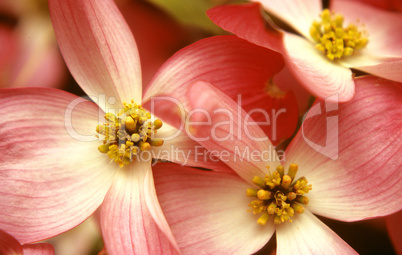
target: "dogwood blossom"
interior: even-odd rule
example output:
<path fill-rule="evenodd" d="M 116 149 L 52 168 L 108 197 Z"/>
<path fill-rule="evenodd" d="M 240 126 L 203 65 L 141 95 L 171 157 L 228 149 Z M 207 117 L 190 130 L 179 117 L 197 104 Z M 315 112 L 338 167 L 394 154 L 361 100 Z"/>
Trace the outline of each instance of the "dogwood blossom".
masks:
<path fill-rule="evenodd" d="M 356 254 L 354 250 L 313 214 L 343 221 L 355 221 L 388 215 L 401 210 L 401 198 L 395 195 L 402 183 L 401 162 L 401 90 L 399 84 L 372 76 L 356 78 L 356 96 L 351 102 L 340 105 L 319 101 L 312 107 L 301 129 L 286 150 L 284 165 L 277 159 L 267 159 L 257 152 L 272 149 L 271 145 L 257 125 L 244 126 L 241 133 L 233 132 L 228 125 L 216 125 L 230 116 L 241 119 L 246 113 L 237 113 L 236 104 L 208 83 L 190 88 L 188 93 L 192 101 L 192 107 L 205 109 L 211 116 L 211 125 L 193 126 L 193 133 L 198 139 L 205 138 L 201 143 L 207 148 L 214 151 L 235 173 L 196 170 L 167 163 L 156 165 L 154 172 L 156 191 L 160 199 L 162 208 L 183 254 L 190 254 L 195 251 L 200 254 L 250 254 L 260 250 L 276 231 L 277 254 Z M 231 115 L 217 114 L 213 109 L 228 109 Z M 206 116 L 196 115 L 197 120 L 202 122 Z M 242 124 L 236 121 L 234 128 Z M 224 136 L 226 140 L 217 140 Z"/>
<path fill-rule="evenodd" d="M 339 101 L 343 102 L 351 100 L 354 94 L 354 82 L 352 68 L 398 82 L 402 82 L 402 53 L 400 45 L 402 18 L 400 14 L 379 9 L 355 1 L 333 0 L 329 10 L 323 10 L 321 0 L 291 1 L 262 0 L 252 4 L 219 6 L 208 11 L 208 15 L 216 24 L 240 37 L 261 46 L 275 50 L 282 53 L 286 59 L 287 65 L 304 87 L 317 97 L 323 99 L 335 94 L 339 94 Z M 269 13 L 278 18 L 302 36 L 282 30 L 272 24 L 266 25 L 270 21 L 261 15 L 262 7 Z"/>

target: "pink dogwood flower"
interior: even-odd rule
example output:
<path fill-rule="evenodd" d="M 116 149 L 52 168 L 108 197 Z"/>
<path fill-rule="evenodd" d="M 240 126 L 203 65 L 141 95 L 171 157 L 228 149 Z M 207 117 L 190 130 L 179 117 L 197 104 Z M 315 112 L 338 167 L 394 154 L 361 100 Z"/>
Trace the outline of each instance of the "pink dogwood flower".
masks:
<path fill-rule="evenodd" d="M 159 164 L 154 169 L 156 191 L 167 220 L 183 254 L 192 254 L 195 250 L 199 254 L 251 254 L 263 247 L 276 231 L 277 254 L 356 254 L 354 250 L 313 214 L 333 219 L 350 222 L 388 215 L 401 210 L 401 198 L 397 195 L 402 183 L 401 162 L 401 100 L 402 92 L 400 84 L 372 76 L 356 78 L 356 95 L 353 101 L 340 105 L 318 101 L 311 109 L 301 129 L 286 150 L 284 166 L 276 157 L 268 158 L 270 152 L 275 153 L 270 142 L 257 125 L 244 126 L 239 121 L 245 116 L 245 112 L 239 112 L 236 104 L 207 82 L 190 88 L 188 93 L 194 109 L 201 108 L 210 114 L 212 120 L 206 125 L 193 125 L 193 132 L 205 147 L 216 152 L 225 163 L 233 169 L 234 173 L 197 170 L 169 163 Z M 241 132 L 233 132 L 229 125 L 221 125 L 217 128 L 211 128 L 231 116 L 234 131 L 241 125 Z M 193 119 L 205 123 L 205 115 L 196 115 Z M 232 114 L 215 113 L 214 109 L 226 109 Z M 223 137 L 227 140 L 215 139 Z"/>
<path fill-rule="evenodd" d="M 402 49 L 399 44 L 402 37 L 402 17 L 399 13 L 391 12 L 379 9 L 353 1 L 336 0 L 332 1 L 329 10 L 322 10 L 322 1 L 316 0 L 290 1 L 261 0 L 256 3 L 241 5 L 232 5 L 216 7 L 208 11 L 208 15 L 216 24 L 240 37 L 261 46 L 281 52 L 285 58 L 288 66 L 304 87 L 317 97 L 323 99 L 335 94 L 339 94 L 339 102 L 346 102 L 353 98 L 355 85 L 351 68 L 355 69 L 398 82 L 402 82 Z M 278 28 L 274 25 L 266 25 L 267 21 L 261 16 L 262 7 L 269 13 L 278 18 L 302 36 L 297 35 Z"/>
<path fill-rule="evenodd" d="M 234 36 L 227 36 L 205 39 L 182 50 L 168 60 L 154 77 L 143 97 L 140 63 L 134 39 L 127 25 L 112 0 L 98 1 L 50 0 L 51 17 L 61 51 L 68 67 L 75 79 L 95 103 L 59 90 L 44 88 L 16 88 L 2 89 L 0 93 L 0 147 L 2 152 L 0 159 L 0 228 L 6 231 L 23 244 L 35 242 L 57 235 L 76 226 L 90 216 L 96 209 L 100 207 L 100 225 L 108 254 L 161 254 L 178 253 L 178 248 L 164 217 L 154 190 L 152 171 L 152 158 L 167 160 L 181 164 L 229 171 L 225 163 L 208 160 L 197 160 L 194 148 L 198 146 L 198 154 L 206 150 L 186 135 L 168 124 L 171 117 L 163 104 L 157 104 L 166 115 L 162 115 L 163 125 L 159 119 L 152 122 L 152 115 L 137 104 L 151 105 L 151 99 L 159 94 L 172 95 L 186 106 L 184 88 L 200 79 L 216 83 L 222 91 L 234 98 L 240 93 L 246 92 L 243 98 L 245 106 L 251 107 L 254 103 L 268 100 L 263 96 L 254 101 L 256 94 L 262 94 L 267 81 L 284 66 L 279 54 L 249 43 Z M 121 108 L 122 114 L 117 114 Z"/>
<path fill-rule="evenodd" d="M 54 249 L 52 245 L 47 243 L 28 244 L 22 245 L 13 237 L 0 229 L 0 254 L 5 255 L 24 255 L 22 254 L 29 255 L 53 255 L 54 253 Z"/>

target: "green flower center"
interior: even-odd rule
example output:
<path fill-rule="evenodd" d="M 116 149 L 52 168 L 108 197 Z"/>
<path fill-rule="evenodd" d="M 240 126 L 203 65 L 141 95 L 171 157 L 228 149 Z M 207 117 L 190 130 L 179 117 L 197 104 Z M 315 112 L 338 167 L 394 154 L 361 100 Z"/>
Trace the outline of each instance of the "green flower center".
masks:
<path fill-rule="evenodd" d="M 298 164 L 291 164 L 288 170 L 288 174 L 285 175 L 283 166 L 278 166 L 276 170 L 272 173 L 267 174 L 264 179 L 257 176 L 253 178 L 252 182 L 257 185 L 259 189 L 246 189 L 246 195 L 250 197 L 256 197 L 257 199 L 250 202 L 249 205 L 252 209 L 253 215 L 262 214 L 257 221 L 258 224 L 265 225 L 270 217 L 274 215 L 273 220 L 276 225 L 286 221 L 292 222 L 291 217 L 293 217 L 295 212 L 301 215 L 304 211 L 304 207 L 301 205 L 307 205 L 309 201 L 308 197 L 304 196 L 306 194 L 312 189 L 312 184 L 308 185 L 308 180 L 304 177 L 294 180 L 298 169 Z"/>
<path fill-rule="evenodd" d="M 332 60 L 341 58 L 344 56 L 349 56 L 358 50 L 365 48 L 368 43 L 367 32 L 358 30 L 358 27 L 354 24 L 350 24 L 344 28 L 343 25 L 344 19 L 342 15 L 331 13 L 327 8 L 321 12 L 321 21 L 314 21 L 310 28 L 310 34 L 316 43 L 315 47 L 326 55 L 328 59 Z"/>
<path fill-rule="evenodd" d="M 112 161 L 114 161 L 122 167 L 134 161 L 141 151 L 146 151 L 151 149 L 151 146 L 162 146 L 164 141 L 159 138 L 154 138 L 154 134 L 162 127 L 162 121 L 158 119 L 152 122 L 150 113 L 143 109 L 141 105 L 137 105 L 132 100 L 130 104 L 124 103 L 124 109 L 120 111 L 117 116 L 111 113 L 107 113 L 104 117 L 106 121 L 105 123 L 96 127 L 96 131 L 103 139 L 103 144 L 98 147 L 98 150 L 102 153 L 106 153 Z"/>

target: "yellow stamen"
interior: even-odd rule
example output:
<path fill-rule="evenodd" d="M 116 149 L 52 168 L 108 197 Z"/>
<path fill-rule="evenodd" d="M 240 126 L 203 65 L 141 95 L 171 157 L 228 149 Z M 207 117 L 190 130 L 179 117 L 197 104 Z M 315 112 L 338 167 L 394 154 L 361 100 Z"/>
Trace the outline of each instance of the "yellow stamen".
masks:
<path fill-rule="evenodd" d="M 287 174 L 284 174 L 284 170 L 282 166 L 277 167 L 277 170 L 272 173 L 266 175 L 264 179 L 257 176 L 253 178 L 252 182 L 260 188 L 258 189 L 246 189 L 246 196 L 257 198 L 249 203 L 249 205 L 252 209 L 253 214 L 263 214 L 257 221 L 258 224 L 265 225 L 269 219 L 269 215 L 274 215 L 273 220 L 276 225 L 287 221 L 292 222 L 292 218 L 295 213 L 301 214 L 306 209 L 301 205 L 307 205 L 309 201 L 305 195 L 312 187 L 304 176 L 294 181 L 298 168 L 298 164 L 291 164 Z"/>
<path fill-rule="evenodd" d="M 344 19 L 342 15 L 331 13 L 327 8 L 321 12 L 321 22 L 314 21 L 310 28 L 310 35 L 317 44 L 315 46 L 318 50 L 324 53 L 329 60 L 339 59 L 346 56 L 351 56 L 355 52 L 366 47 L 368 43 L 367 32 L 358 30 L 357 25 L 353 24 L 343 27 Z"/>
<path fill-rule="evenodd" d="M 106 153 L 111 160 L 122 166 L 126 165 L 135 160 L 137 155 L 142 151 L 146 151 L 151 149 L 151 146 L 163 146 L 163 139 L 158 138 L 154 138 L 154 134 L 162 127 L 162 121 L 158 119 L 152 122 L 150 113 L 145 110 L 140 106 L 131 101 L 131 103 L 123 103 L 124 107 L 117 116 L 112 113 L 106 113 L 105 116 L 106 123 L 97 126 L 96 131 L 103 139 L 103 144 L 98 147 L 98 150 L 102 153 Z"/>

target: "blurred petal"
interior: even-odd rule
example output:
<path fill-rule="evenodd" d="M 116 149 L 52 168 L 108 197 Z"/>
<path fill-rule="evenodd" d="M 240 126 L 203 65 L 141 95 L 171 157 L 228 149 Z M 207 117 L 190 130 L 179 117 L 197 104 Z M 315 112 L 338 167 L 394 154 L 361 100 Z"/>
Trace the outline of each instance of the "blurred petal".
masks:
<path fill-rule="evenodd" d="M 20 244 L 17 240 L 10 235 L 0 229 L 0 254 L 5 255 L 21 255 L 23 254 L 21 245 Z"/>
<path fill-rule="evenodd" d="M 65 66 L 56 43 L 50 19 L 41 17 L 33 17 L 20 20 L 17 32 L 19 41 L 19 50 L 12 63 L 12 67 L 10 71 L 9 86 L 16 87 L 61 87 L 65 72 Z"/>
<path fill-rule="evenodd" d="M 26 255 L 51 255 L 55 254 L 54 251 L 54 249 L 52 245 L 47 243 L 38 243 L 36 244 L 28 244 L 23 246 L 23 254 Z"/>
<path fill-rule="evenodd" d="M 286 49 L 288 67 L 293 73 L 303 86 L 313 94 L 319 98 L 324 99 L 338 93 L 340 102 L 345 102 L 351 100 L 354 94 L 354 82 L 352 78 L 352 73 L 349 69 L 329 60 L 315 48 L 313 44 L 305 39 L 295 35 L 287 33 L 284 38 Z"/>
<path fill-rule="evenodd" d="M 385 218 L 389 236 L 397 253 L 398 254 L 402 254 L 402 211 L 397 212 L 397 213 L 390 215 Z"/>
<path fill-rule="evenodd" d="M 101 224 L 102 232 L 106 248 L 109 253 L 114 254 L 175 254 L 176 250 L 165 235 L 159 228 L 149 210 L 146 201 L 144 193 L 150 191 L 145 189 L 144 184 L 147 173 L 151 171 L 151 161 L 145 161 L 139 162 L 137 161 L 125 167 L 125 171 L 118 171 L 115 180 L 102 205 L 101 210 Z"/>
<path fill-rule="evenodd" d="M 9 74 L 8 66 L 17 52 L 17 39 L 11 28 L 5 26 L 0 23 L 0 45 L 2 45 L 2 47 L 0 47 L 0 87 L 4 87 L 8 85 L 10 84 L 4 84 L 6 79 Z"/>
<path fill-rule="evenodd" d="M 402 174 L 401 170 L 402 160 L 402 117 L 402 88 L 396 83 L 372 76 L 365 76 L 356 79 L 356 97 L 351 101 L 339 106 L 339 111 L 337 104 L 319 102 L 313 106 L 305 120 L 301 130 L 296 136 L 287 150 L 287 163 L 299 163 L 299 176 L 305 176 L 312 185 L 312 189 L 308 195 L 310 202 L 307 208 L 312 212 L 323 216 L 344 221 L 352 221 L 388 215 L 402 209 L 401 197 L 394 197 L 400 190 L 402 183 Z M 320 108 L 324 103 L 326 112 L 321 114 Z"/>
<path fill-rule="evenodd" d="M 226 5 L 218 6 L 207 11 L 209 18 L 219 26 L 241 38 L 249 41 L 254 44 L 280 52 L 283 50 L 282 33 L 272 27 L 272 25 L 267 23 L 263 16 L 263 10 L 260 3 L 247 3 L 249 4 Z"/>
<path fill-rule="evenodd" d="M 210 153 L 201 145 L 190 138 L 185 131 L 181 131 L 165 123 L 164 123 L 161 129 L 159 129 L 155 136 L 155 137 L 164 139 L 163 145 L 159 147 L 152 147 L 153 158 L 170 161 L 178 164 L 204 168 L 222 171 L 233 171 L 228 166 L 221 161 L 215 156 Z"/>
<path fill-rule="evenodd" d="M 400 45 L 402 38 L 402 15 L 399 13 L 394 13 L 369 6 L 362 3 L 345 0 L 336 0 L 331 2 L 331 10 L 344 15 L 345 24 L 354 23 L 359 22 L 365 26 L 361 29 L 367 30 L 369 42 L 363 53 L 371 56 L 392 57 L 402 57 L 402 48 Z"/>
<path fill-rule="evenodd" d="M 99 144 L 95 137 L 95 128 L 98 123 L 98 108 L 95 104 L 60 90 L 32 88 L 33 89 L 3 89 L 0 94 L 0 146 L 2 153 L 0 160 L 0 222 L 0 228 L 8 232 L 22 243 L 30 243 L 54 236 L 74 227 L 91 215 L 101 203 L 111 183 L 112 176 L 116 167 L 110 164 L 108 157 L 99 153 L 97 148 Z"/>
<path fill-rule="evenodd" d="M 245 195 L 245 190 L 251 186 L 234 174 L 219 172 L 198 170 L 169 163 L 159 163 L 154 168 L 154 176 L 156 189 L 162 208 L 175 236 L 179 246 L 183 254 L 189 254 L 195 251 L 199 254 L 251 254 L 259 250 L 271 237 L 275 230 L 271 221 L 264 226 L 257 225 L 258 216 L 247 211 L 250 198 Z"/>
<path fill-rule="evenodd" d="M 281 55 L 271 51 L 247 42 L 234 36 L 219 36 L 201 40 L 179 51 L 164 64 L 158 72 L 145 94 L 144 98 L 144 102 L 148 101 L 153 97 L 160 95 L 168 95 L 177 100 L 185 106 L 188 106 L 188 101 L 186 95 L 186 87 L 195 82 L 201 80 L 210 82 L 218 87 L 233 99 L 237 99 L 238 94 L 242 94 L 242 100 L 247 101 L 250 96 L 254 96 L 254 93 L 263 92 L 265 85 L 269 79 L 283 67 L 283 61 Z"/>
<path fill-rule="evenodd" d="M 319 19 L 319 15 L 322 10 L 322 4 L 320 0 L 284 0 L 280 1 L 274 0 L 254 0 L 252 1 L 260 2 L 269 13 L 274 15 L 292 27 L 307 38 L 310 38 L 309 28 L 314 20 Z"/>
<path fill-rule="evenodd" d="M 136 45 L 129 28 L 112 0 L 99 1 L 91 0 L 80 1 L 66 0 L 51 0 L 49 2 L 51 17 L 58 42 L 66 63 L 77 82 L 89 96 L 97 96 L 101 94 L 116 98 L 118 104 L 113 107 L 122 107 L 122 102 L 129 102 L 132 98 L 137 103 L 141 104 L 142 89 L 140 63 Z"/>
<path fill-rule="evenodd" d="M 316 217 L 306 210 L 302 215 L 296 215 L 293 219 L 292 223 L 287 222 L 280 224 L 277 228 L 277 255 L 286 254 L 331 254 L 335 255 L 340 254 L 358 254 L 344 241 L 334 232 Z"/>
<path fill-rule="evenodd" d="M 278 158 L 273 146 L 268 138 L 261 129 L 242 108 L 222 92 L 211 84 L 204 82 L 198 82 L 191 86 L 189 90 L 188 95 L 191 105 L 192 114 L 188 117 L 189 123 L 188 129 L 193 139 L 215 154 L 225 163 L 229 166 L 247 182 L 250 182 L 254 176 L 265 176 L 267 165 L 274 169 L 279 163 Z"/>

